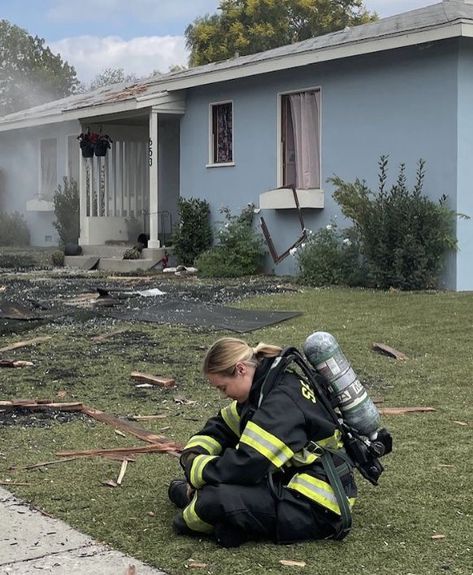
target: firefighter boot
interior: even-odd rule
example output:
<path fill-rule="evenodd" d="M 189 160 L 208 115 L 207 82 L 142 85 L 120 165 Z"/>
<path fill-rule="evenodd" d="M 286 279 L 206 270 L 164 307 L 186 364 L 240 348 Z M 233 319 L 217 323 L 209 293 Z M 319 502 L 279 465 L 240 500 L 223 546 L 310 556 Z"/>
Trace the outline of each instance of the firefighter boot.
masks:
<path fill-rule="evenodd" d="M 171 480 L 168 490 L 168 497 L 178 508 L 183 509 L 190 503 L 190 499 L 188 493 L 188 485 L 186 481 L 178 479 Z"/>

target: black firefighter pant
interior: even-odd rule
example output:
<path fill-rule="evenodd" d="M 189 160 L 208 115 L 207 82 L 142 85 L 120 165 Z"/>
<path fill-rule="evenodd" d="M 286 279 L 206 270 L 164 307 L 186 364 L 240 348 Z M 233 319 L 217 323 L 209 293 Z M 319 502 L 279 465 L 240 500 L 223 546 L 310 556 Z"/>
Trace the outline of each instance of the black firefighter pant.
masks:
<path fill-rule="evenodd" d="M 246 539 L 268 539 L 281 543 L 328 538 L 333 536 L 341 522 L 340 517 L 328 510 L 311 502 L 300 494 L 283 487 L 278 498 L 267 484 L 262 484 L 249 486 L 226 484 L 218 485 L 207 485 L 196 492 L 193 510 L 202 521 L 217 528 L 223 525 L 226 531 L 234 529 L 236 533 L 242 533 Z"/>

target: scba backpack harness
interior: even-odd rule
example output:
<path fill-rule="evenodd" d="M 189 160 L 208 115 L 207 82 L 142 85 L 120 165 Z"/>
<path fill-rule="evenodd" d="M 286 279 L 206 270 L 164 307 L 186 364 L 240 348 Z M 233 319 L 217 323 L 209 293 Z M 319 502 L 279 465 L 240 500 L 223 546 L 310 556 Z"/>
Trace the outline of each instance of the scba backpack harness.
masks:
<path fill-rule="evenodd" d="M 386 429 L 382 428 L 377 431 L 376 438 L 371 440 L 359 433 L 354 427 L 347 424 L 340 413 L 336 411 L 337 405 L 334 397 L 330 395 L 329 387 L 324 383 L 323 379 L 295 347 L 286 347 L 275 359 L 263 383 L 258 403 L 258 407 L 274 386 L 285 371 L 292 371 L 299 377 L 303 376 L 305 381 L 310 385 L 317 399 L 325 410 L 328 418 L 332 420 L 336 427 L 340 432 L 346 453 L 321 446 L 311 440 L 305 448 L 318 455 L 338 503 L 341 513 L 341 526 L 334 538 L 340 540 L 344 538 L 350 530 L 352 522 L 351 510 L 340 478 L 353 467 L 357 468 L 363 477 L 374 485 L 378 485 L 378 480 L 384 469 L 379 459 L 392 451 L 392 437 Z M 344 460 L 344 464 L 336 466 L 334 462 L 334 455 Z"/>

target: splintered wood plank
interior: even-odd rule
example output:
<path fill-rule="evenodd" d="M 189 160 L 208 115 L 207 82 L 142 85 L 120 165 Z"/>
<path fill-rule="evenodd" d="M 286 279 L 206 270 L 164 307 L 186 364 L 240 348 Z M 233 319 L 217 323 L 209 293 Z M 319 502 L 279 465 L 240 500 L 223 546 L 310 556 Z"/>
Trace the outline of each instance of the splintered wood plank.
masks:
<path fill-rule="evenodd" d="M 126 459 L 122 462 L 120 470 L 119 475 L 116 481 L 117 485 L 121 485 L 122 482 L 127 468 L 128 462 Z"/>
<path fill-rule="evenodd" d="M 144 441 L 151 443 L 167 443 L 168 440 L 164 436 L 155 434 L 125 420 L 88 406 L 83 406 L 81 411 L 87 415 L 97 420 L 110 425 L 115 428 L 135 436 Z"/>
<path fill-rule="evenodd" d="M 55 453 L 59 457 L 85 457 L 102 456 L 107 457 L 109 456 L 120 455 L 124 457 L 135 454 L 143 454 L 157 452 L 169 452 L 178 451 L 182 448 L 177 444 L 173 442 L 165 442 L 144 446 L 135 446 L 115 448 L 93 449 L 77 451 L 64 451 Z"/>
<path fill-rule="evenodd" d="M 0 348 L 0 353 L 10 351 L 24 347 L 39 344 L 37 343 L 42 343 L 51 339 L 52 339 L 52 336 L 40 336 L 42 337 L 31 338 L 33 339 L 17 342 L 4 347 Z"/>
<path fill-rule="evenodd" d="M 21 367 L 34 366 L 33 362 L 21 360 L 16 360 L 0 359 L 0 368 L 17 368 Z"/>
<path fill-rule="evenodd" d="M 407 356 L 403 353 L 385 344 L 379 343 L 373 343 L 373 351 L 377 351 L 394 358 L 400 360 L 406 360 Z"/>
<path fill-rule="evenodd" d="M 129 375 L 133 380 L 143 382 L 141 383 L 146 383 L 166 388 L 170 388 L 175 387 L 175 379 L 169 378 L 138 372 L 133 372 Z"/>
<path fill-rule="evenodd" d="M 430 407 L 383 407 L 378 409 L 379 413 L 383 415 L 402 415 L 406 413 L 413 413 L 417 412 L 421 413 L 426 412 L 433 412 L 437 409 Z"/>
<path fill-rule="evenodd" d="M 10 409 L 21 408 L 35 410 L 39 410 L 56 409 L 66 411 L 82 411 L 83 404 L 79 402 L 51 402 L 48 400 L 38 400 L 18 399 L 8 401 L 0 401 L 0 407 Z"/>
<path fill-rule="evenodd" d="M 44 467 L 48 467 L 52 465 L 56 465 L 56 464 L 65 462 L 72 461 L 77 459 L 77 457 L 69 457 L 71 458 L 67 458 L 49 461 L 45 462 L 41 462 L 36 464 L 27 465 L 23 466 L 11 466 L 7 469 L 12 470 L 17 470 L 21 469 L 26 470 L 39 468 Z"/>

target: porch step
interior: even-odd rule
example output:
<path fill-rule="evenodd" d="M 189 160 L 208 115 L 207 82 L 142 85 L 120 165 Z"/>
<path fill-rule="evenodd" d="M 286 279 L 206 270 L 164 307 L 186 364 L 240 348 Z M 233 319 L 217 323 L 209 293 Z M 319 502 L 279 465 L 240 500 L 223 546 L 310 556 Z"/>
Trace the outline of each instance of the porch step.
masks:
<path fill-rule="evenodd" d="M 69 267 L 86 270 L 90 270 L 96 268 L 100 258 L 98 256 L 90 255 L 83 255 L 79 256 L 65 256 L 64 261 L 64 266 Z"/>
<path fill-rule="evenodd" d="M 129 272 L 140 271 L 138 270 L 144 271 L 152 269 L 159 261 L 159 259 L 151 259 L 147 258 L 132 260 L 126 260 L 115 258 L 102 258 L 99 259 L 98 269 L 101 270 L 125 273 Z"/>
<path fill-rule="evenodd" d="M 83 256 L 95 256 L 103 258 L 122 258 L 124 253 L 129 249 L 133 247 L 133 244 L 120 244 L 118 245 L 85 245 L 81 246 Z"/>

